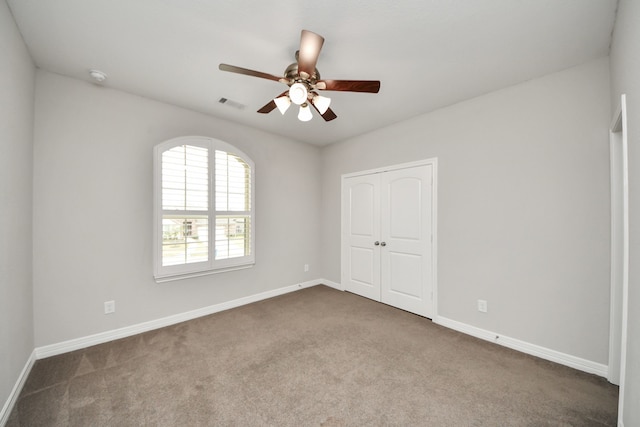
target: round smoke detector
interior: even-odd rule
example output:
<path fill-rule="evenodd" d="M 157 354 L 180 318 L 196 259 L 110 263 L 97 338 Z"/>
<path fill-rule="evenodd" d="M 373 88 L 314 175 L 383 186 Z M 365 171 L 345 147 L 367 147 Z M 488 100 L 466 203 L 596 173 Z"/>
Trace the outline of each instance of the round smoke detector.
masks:
<path fill-rule="evenodd" d="M 98 70 L 92 69 L 93 70 L 89 70 L 89 74 L 92 79 L 93 80 L 97 83 L 101 83 L 105 81 L 107 77 L 106 73 L 103 72 Z"/>

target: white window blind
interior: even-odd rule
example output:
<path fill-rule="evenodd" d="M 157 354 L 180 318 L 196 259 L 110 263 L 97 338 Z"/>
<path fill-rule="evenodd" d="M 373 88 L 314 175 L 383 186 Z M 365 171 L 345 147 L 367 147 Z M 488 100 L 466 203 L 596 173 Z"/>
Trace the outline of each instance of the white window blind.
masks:
<path fill-rule="evenodd" d="M 166 151 L 162 154 L 162 204 L 164 210 L 208 210 L 208 149 L 200 147 L 185 145 L 181 145 Z"/>
<path fill-rule="evenodd" d="M 187 137 L 167 141 L 155 147 L 155 167 L 154 195 L 156 210 L 156 235 L 155 278 L 159 281 L 204 274 L 247 266 L 254 263 L 253 196 L 252 188 L 254 173 L 252 160 L 234 147 L 221 141 L 200 137 Z"/>
<path fill-rule="evenodd" d="M 250 218 L 251 204 L 251 177 L 249 165 L 241 158 L 236 155 L 219 150 L 215 151 L 216 214 L 215 251 L 215 259 L 226 259 L 246 256 L 250 254 L 251 248 L 250 240 L 251 222 Z"/>

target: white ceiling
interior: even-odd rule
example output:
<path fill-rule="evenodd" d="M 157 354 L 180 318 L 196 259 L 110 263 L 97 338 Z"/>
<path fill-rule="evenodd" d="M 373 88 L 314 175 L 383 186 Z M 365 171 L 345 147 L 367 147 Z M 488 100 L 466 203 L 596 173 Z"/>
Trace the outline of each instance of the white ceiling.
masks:
<path fill-rule="evenodd" d="M 94 67 L 108 74 L 107 86 L 191 109 L 312 144 L 324 145 L 351 137 L 470 98 L 607 55 L 615 18 L 616 0 L 320 0 L 314 2 L 298 0 L 6 0 L 38 68 L 89 81 L 88 70 Z M 284 117 L 276 110 L 265 116 L 255 111 L 287 88 L 282 83 L 219 71 L 219 62 L 279 75 L 293 62 L 302 28 L 324 35 L 325 43 L 317 65 L 323 79 L 381 80 L 379 94 L 323 92 L 332 98 L 332 108 L 339 118 L 326 123 L 317 115 L 308 123 L 299 122 L 293 108 Z M 247 106 L 242 111 L 217 103 L 222 96 Z"/>

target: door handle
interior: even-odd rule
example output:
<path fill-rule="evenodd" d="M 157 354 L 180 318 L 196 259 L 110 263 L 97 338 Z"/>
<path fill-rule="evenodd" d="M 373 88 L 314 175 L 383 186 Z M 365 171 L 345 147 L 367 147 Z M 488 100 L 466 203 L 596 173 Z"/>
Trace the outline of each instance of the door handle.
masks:
<path fill-rule="evenodd" d="M 384 247 L 385 245 L 386 247 L 386 242 L 381 242 L 380 245 Z"/>
<path fill-rule="evenodd" d="M 380 245 L 380 242 L 379 241 L 375 241 L 374 244 L 376 246 Z"/>

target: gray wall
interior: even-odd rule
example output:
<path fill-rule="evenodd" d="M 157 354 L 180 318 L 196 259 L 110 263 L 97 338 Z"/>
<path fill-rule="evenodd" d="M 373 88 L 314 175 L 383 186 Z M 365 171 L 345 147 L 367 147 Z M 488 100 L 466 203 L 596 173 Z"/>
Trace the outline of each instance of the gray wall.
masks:
<path fill-rule="evenodd" d="M 5 2 L 0 0 L 0 117 L 0 248 L 0 407 L 4 404 L 34 348 L 33 332 L 32 287 L 32 173 L 34 90 L 35 68 Z"/>
<path fill-rule="evenodd" d="M 36 112 L 34 146 L 34 286 L 35 345 L 42 346 L 152 320 L 291 285 L 320 277 L 318 252 L 320 191 L 319 176 L 319 151 L 317 147 L 285 139 L 191 111 L 39 70 L 36 79 Z M 249 269 L 159 284 L 152 278 L 152 147 L 165 140 L 182 135 L 202 135 L 221 139 L 235 145 L 254 160 L 256 169 L 256 266 Z M 115 299 L 116 313 L 103 315 L 103 302 Z M 303 273 L 304 263 L 310 264 L 310 272 Z"/>
<path fill-rule="evenodd" d="M 640 2 L 632 0 L 620 0 L 619 5 L 611 52 L 611 84 L 612 106 L 617 108 L 621 94 L 626 94 L 627 105 L 629 158 L 630 237 L 629 306 L 627 368 L 625 379 L 624 426 L 640 426 L 640 356 L 640 274 L 640 188 L 638 184 L 640 180 L 640 53 L 638 46 L 640 39 Z"/>
<path fill-rule="evenodd" d="M 340 282 L 340 174 L 433 157 L 439 158 L 438 211 L 438 302 L 440 316 L 602 364 L 608 363 L 609 297 L 609 169 L 608 126 L 610 120 L 608 58 L 602 59 L 467 101 L 322 149 L 322 259 L 325 278 Z M 478 313 L 476 299 L 488 300 L 488 313 Z"/>

